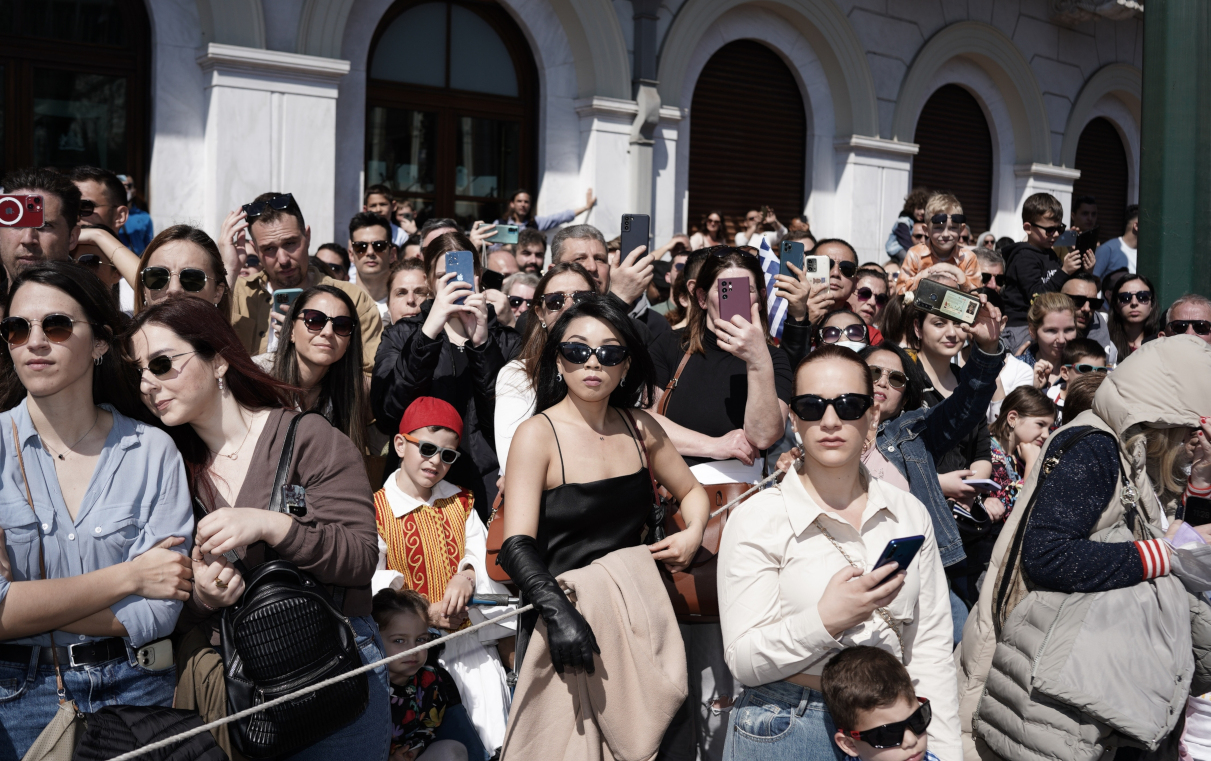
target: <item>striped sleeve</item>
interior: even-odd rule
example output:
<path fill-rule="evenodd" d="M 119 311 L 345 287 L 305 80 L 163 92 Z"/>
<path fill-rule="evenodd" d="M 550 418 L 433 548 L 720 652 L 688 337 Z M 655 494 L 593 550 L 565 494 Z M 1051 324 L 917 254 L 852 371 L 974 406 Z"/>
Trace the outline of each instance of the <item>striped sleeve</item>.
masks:
<path fill-rule="evenodd" d="M 1142 561 L 1143 569 L 1143 581 L 1170 574 L 1170 560 L 1168 546 L 1164 540 L 1159 538 L 1145 541 L 1138 541 L 1134 543 Z"/>
<path fill-rule="evenodd" d="M 1204 488 L 1199 488 L 1188 482 L 1186 489 L 1183 495 L 1183 506 L 1190 498 L 1211 499 L 1211 485 Z"/>

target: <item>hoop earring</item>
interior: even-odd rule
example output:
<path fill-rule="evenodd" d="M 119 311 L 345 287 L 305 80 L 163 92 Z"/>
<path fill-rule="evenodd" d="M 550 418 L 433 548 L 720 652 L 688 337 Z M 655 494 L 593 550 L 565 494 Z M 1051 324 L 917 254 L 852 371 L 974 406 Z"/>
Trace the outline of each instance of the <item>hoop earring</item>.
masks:
<path fill-rule="evenodd" d="M 102 363 L 103 359 L 103 355 L 100 355 L 94 358 L 94 366 L 98 366 L 99 367 Z"/>
<path fill-rule="evenodd" d="M 547 324 L 544 322 L 541 323 L 541 328 L 544 329 L 548 328 L 547 327 Z"/>
<path fill-rule="evenodd" d="M 562 383 L 563 382 L 563 378 L 561 373 L 557 373 L 556 379 L 558 383 Z"/>

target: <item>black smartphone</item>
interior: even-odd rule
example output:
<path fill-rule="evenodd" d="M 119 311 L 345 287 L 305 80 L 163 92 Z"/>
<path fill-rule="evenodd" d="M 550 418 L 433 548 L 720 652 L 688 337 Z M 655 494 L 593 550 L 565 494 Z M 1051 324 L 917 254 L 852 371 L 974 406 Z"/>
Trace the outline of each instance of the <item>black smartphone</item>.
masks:
<path fill-rule="evenodd" d="M 924 543 L 925 537 L 921 535 L 892 539 L 888 543 L 879 559 L 873 567 L 871 572 L 894 561 L 898 567 L 897 572 L 907 569 Z M 880 585 L 893 577 L 894 573 L 886 578 Z"/>
<path fill-rule="evenodd" d="M 1096 250 L 1097 245 L 1098 232 L 1096 228 L 1093 230 L 1081 233 L 1076 240 L 1073 250 L 1083 252 L 1087 250 Z"/>
<path fill-rule="evenodd" d="M 644 253 L 651 253 L 650 232 L 650 216 L 645 214 L 623 214 L 622 219 L 619 256 L 621 263 L 636 248 L 640 246 L 646 246 L 648 250 Z"/>
<path fill-rule="evenodd" d="M 480 282 L 481 290 L 487 290 L 491 289 L 498 290 L 502 290 L 504 279 L 504 275 L 493 270 L 484 269 L 480 277 Z"/>

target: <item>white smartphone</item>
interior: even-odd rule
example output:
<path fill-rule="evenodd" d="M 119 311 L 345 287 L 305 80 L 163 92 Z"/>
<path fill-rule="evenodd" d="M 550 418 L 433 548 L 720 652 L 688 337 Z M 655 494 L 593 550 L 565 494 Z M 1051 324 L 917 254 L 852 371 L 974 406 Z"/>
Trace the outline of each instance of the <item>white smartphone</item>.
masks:
<path fill-rule="evenodd" d="M 815 283 L 822 284 L 829 282 L 829 274 L 831 267 L 831 260 L 826 256 L 818 255 L 804 256 L 804 273 L 809 283 Z"/>
<path fill-rule="evenodd" d="M 997 491 L 1002 487 L 995 481 L 990 479 L 966 479 L 962 482 L 984 493 L 991 493 Z"/>

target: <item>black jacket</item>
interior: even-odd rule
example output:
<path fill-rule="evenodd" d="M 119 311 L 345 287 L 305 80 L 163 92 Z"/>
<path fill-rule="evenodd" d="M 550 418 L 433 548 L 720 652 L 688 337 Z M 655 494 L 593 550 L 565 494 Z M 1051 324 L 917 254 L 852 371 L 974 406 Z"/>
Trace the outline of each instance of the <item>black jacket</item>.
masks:
<path fill-rule="evenodd" d="M 1042 250 L 1024 242 L 1013 245 L 1005 251 L 1006 269 L 1006 284 L 1002 293 L 1009 327 L 1019 327 L 1027 324 L 1027 313 L 1035 295 L 1045 292 L 1059 292 L 1070 276 L 1061 269 L 1062 259 L 1052 250 Z"/>
<path fill-rule="evenodd" d="M 405 409 L 418 397 L 433 396 L 448 402 L 460 412 L 464 427 L 459 449 L 464 454 L 451 468 L 447 478 L 450 482 L 474 492 L 477 512 L 486 519 L 495 495 L 499 465 L 495 451 L 493 430 L 496 378 L 501 368 L 520 351 L 520 335 L 513 330 L 500 324 L 489 306 L 488 340 L 480 347 L 456 347 L 443 332 L 431 340 L 421 329 L 434 303 L 430 300 L 424 303 L 420 314 L 397 322 L 385 330 L 376 357 L 371 386 L 371 402 L 377 425 L 384 433 L 396 434 Z"/>

